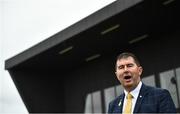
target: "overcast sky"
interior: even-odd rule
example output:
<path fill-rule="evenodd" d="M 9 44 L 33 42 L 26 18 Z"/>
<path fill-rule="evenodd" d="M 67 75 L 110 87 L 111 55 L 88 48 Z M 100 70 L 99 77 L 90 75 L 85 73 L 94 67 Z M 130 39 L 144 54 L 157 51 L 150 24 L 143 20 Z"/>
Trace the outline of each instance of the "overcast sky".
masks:
<path fill-rule="evenodd" d="M 23 114 L 28 113 L 24 105 L 8 72 L 4 70 L 4 60 L 8 59 L 38 43 L 69 26 L 87 16 L 116 0 L 0 0 L 0 114 L 11 113 Z"/>

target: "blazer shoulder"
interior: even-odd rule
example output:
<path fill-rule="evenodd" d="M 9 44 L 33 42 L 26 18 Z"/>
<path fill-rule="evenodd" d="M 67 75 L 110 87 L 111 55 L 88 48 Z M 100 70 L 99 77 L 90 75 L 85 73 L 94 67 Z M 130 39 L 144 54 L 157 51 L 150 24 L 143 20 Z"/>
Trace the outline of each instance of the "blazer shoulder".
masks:
<path fill-rule="evenodd" d="M 147 90 L 151 93 L 162 94 L 162 93 L 167 94 L 169 94 L 169 91 L 166 89 L 160 88 L 149 86 L 146 85 Z"/>
<path fill-rule="evenodd" d="M 141 91 L 141 94 L 143 94 L 149 97 L 150 98 L 155 98 L 159 99 L 164 97 L 168 97 L 166 96 L 170 97 L 171 97 L 171 96 L 168 90 L 166 89 L 154 87 L 145 85 L 143 85 L 143 87 Z"/>
<path fill-rule="evenodd" d="M 168 113 L 172 113 L 176 112 L 176 109 L 173 101 L 169 91 L 166 89 L 154 87 L 149 86 L 145 85 L 144 86 L 143 84 L 142 93 L 144 92 L 144 98 L 142 102 L 143 103 L 142 107 L 143 111 L 145 111 L 149 110 L 151 112 Z M 153 109 L 151 110 L 148 109 Z M 152 111 L 153 110 L 155 111 Z"/>
<path fill-rule="evenodd" d="M 155 99 L 157 99 L 159 106 L 159 112 L 164 113 L 176 113 L 176 108 L 170 93 L 167 89 L 158 88 L 154 88 L 152 89 L 154 92 L 153 91 L 154 95 L 155 97 L 156 95 Z"/>

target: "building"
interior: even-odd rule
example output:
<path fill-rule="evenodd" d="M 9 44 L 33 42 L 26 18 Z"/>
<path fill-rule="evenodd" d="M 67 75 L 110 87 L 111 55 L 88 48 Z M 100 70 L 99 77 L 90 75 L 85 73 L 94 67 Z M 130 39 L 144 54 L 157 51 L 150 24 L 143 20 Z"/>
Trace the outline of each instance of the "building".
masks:
<path fill-rule="evenodd" d="M 143 68 L 144 68 L 143 79 L 151 85 L 164 88 L 169 89 L 179 112 L 180 104 L 180 53 L 178 53 L 180 47 L 178 39 L 180 35 L 180 26 L 178 12 L 180 7 L 177 0 L 118 0 L 109 5 L 60 32 L 52 36 L 46 40 L 5 61 L 5 69 L 8 70 L 27 108 L 30 113 L 36 112 L 106 112 L 108 102 L 114 97 L 118 95 L 121 91 L 119 88 L 119 83 L 116 79 L 114 73 L 114 61 L 117 54 L 124 51 L 130 51 L 135 53 L 141 59 Z"/>

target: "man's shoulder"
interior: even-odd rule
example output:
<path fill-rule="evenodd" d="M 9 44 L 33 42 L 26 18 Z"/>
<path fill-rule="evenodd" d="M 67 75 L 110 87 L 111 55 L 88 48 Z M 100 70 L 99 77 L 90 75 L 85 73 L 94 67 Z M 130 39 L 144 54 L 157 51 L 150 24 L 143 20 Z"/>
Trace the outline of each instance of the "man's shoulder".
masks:
<path fill-rule="evenodd" d="M 143 98 L 147 100 L 143 100 L 146 101 L 146 104 L 150 104 L 149 102 L 151 102 L 151 104 L 156 104 L 154 105 L 159 104 L 160 104 L 159 107 L 158 113 L 159 112 L 172 113 L 176 112 L 176 109 L 171 96 L 169 91 L 166 89 L 155 87 L 147 86 L 142 87 L 145 88 L 146 88 L 146 93 L 148 94 L 144 94 L 147 96 Z"/>
<path fill-rule="evenodd" d="M 169 91 L 166 89 L 161 88 L 157 87 L 155 87 L 147 85 L 144 84 L 144 88 L 146 88 L 148 92 L 148 93 L 155 94 L 163 94 L 163 93 L 167 94 L 168 93 L 169 95 Z"/>

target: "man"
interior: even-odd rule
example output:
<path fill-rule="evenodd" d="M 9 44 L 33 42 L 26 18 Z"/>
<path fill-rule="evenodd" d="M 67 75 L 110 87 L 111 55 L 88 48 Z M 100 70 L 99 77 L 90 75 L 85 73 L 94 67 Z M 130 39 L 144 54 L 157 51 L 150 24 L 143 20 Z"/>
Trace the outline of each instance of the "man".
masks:
<path fill-rule="evenodd" d="M 108 113 L 176 113 L 176 109 L 171 97 L 168 91 L 164 89 L 157 88 L 151 87 L 146 85 L 141 82 L 141 76 L 143 69 L 139 61 L 135 55 L 127 52 L 128 53 L 123 53 L 118 56 L 116 62 L 116 71 L 115 73 L 117 78 L 120 82 L 121 84 L 124 88 L 124 93 L 109 103 L 109 106 Z"/>

